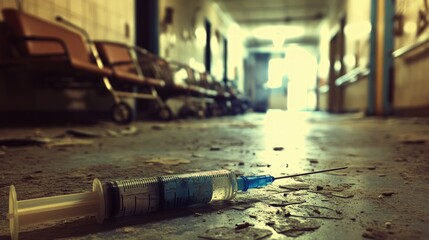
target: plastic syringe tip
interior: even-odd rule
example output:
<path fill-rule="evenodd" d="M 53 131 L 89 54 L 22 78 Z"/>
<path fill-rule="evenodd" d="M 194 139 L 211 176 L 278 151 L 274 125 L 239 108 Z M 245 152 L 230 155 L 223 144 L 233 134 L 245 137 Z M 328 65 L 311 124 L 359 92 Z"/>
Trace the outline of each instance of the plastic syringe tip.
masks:
<path fill-rule="evenodd" d="M 249 189 L 264 187 L 272 183 L 275 179 L 273 176 L 269 175 L 262 175 L 258 176 L 243 176 L 237 177 L 237 187 L 239 191 L 246 191 Z"/>

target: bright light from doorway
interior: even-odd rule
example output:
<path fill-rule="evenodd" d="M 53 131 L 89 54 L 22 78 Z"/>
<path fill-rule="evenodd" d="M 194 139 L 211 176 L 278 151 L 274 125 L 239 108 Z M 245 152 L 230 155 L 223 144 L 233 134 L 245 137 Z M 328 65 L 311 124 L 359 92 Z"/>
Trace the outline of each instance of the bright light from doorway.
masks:
<path fill-rule="evenodd" d="M 197 46 L 201 48 L 205 47 L 207 39 L 207 36 L 206 31 L 203 27 L 199 26 L 201 27 L 197 27 L 197 29 L 195 31 L 196 40 Z"/>
<path fill-rule="evenodd" d="M 369 37 L 372 27 L 371 23 L 366 21 L 362 22 L 357 22 L 346 25 L 344 31 L 346 36 L 351 38 L 354 39 L 366 39 Z"/>
<path fill-rule="evenodd" d="M 273 58 L 269 61 L 268 70 L 268 81 L 266 84 L 267 87 L 273 89 L 282 87 L 284 74 L 285 74 L 284 67 L 285 69 L 285 63 L 284 59 L 280 58 Z"/>
<path fill-rule="evenodd" d="M 267 39 L 275 41 L 279 41 L 276 39 L 282 39 L 295 38 L 303 36 L 305 32 L 304 28 L 300 26 L 265 26 L 256 28 L 252 31 L 252 35 L 256 38 L 261 39 Z"/>
<path fill-rule="evenodd" d="M 301 46 L 296 45 L 292 45 L 286 49 L 286 55 L 285 59 L 287 67 L 288 85 L 288 99 L 287 104 L 288 110 L 307 110 L 314 109 L 316 104 L 315 92 L 318 66 L 315 56 Z"/>

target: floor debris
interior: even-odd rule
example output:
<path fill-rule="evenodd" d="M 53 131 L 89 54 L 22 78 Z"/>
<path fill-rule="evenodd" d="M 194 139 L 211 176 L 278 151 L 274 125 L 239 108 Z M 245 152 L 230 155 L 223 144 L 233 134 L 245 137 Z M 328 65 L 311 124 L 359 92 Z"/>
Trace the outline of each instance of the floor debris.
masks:
<path fill-rule="evenodd" d="M 138 132 L 139 131 L 137 127 L 133 126 L 128 126 L 130 127 L 126 127 L 126 128 L 119 131 L 120 133 L 121 134 L 125 136 L 136 135 Z"/>
<path fill-rule="evenodd" d="M 368 228 L 363 232 L 362 237 L 370 239 L 379 240 L 389 239 L 388 238 L 388 234 L 386 232 L 376 229 L 370 228 Z"/>
<path fill-rule="evenodd" d="M 286 189 L 291 191 L 308 190 L 310 187 L 310 185 L 306 183 L 294 183 L 296 184 L 280 185 L 279 184 L 279 188 Z"/>
<path fill-rule="evenodd" d="M 312 164 L 316 164 L 320 162 L 316 159 L 307 158 L 307 160 Z"/>
<path fill-rule="evenodd" d="M 391 229 L 392 227 L 392 223 L 391 222 L 387 222 L 386 221 L 385 226 L 387 229 Z"/>
<path fill-rule="evenodd" d="M 35 146 L 40 146 L 52 141 L 50 138 L 11 138 L 9 139 L 0 139 L 0 146 L 9 147 L 16 147 Z"/>
<path fill-rule="evenodd" d="M 353 198 L 354 196 L 354 194 L 346 193 L 331 193 L 328 195 L 340 198 Z"/>
<path fill-rule="evenodd" d="M 302 201 L 289 201 L 291 202 L 287 201 L 276 202 L 272 202 L 266 203 L 269 205 L 275 207 L 283 207 L 291 205 L 301 204 L 307 202 L 304 200 L 300 200 Z"/>
<path fill-rule="evenodd" d="M 120 135 L 121 134 L 116 131 L 108 129 L 107 131 L 106 129 L 106 132 L 109 136 L 114 137 L 119 137 Z"/>
<path fill-rule="evenodd" d="M 297 206 L 291 206 L 288 208 L 291 213 L 291 216 L 295 217 L 310 218 L 326 219 L 337 220 L 341 220 L 342 218 L 342 212 L 341 214 L 336 210 L 326 207 L 322 206 L 310 205 L 299 205 Z"/>
<path fill-rule="evenodd" d="M 255 225 L 248 222 L 243 222 L 245 223 L 236 224 L 236 225 L 235 229 L 237 230 L 247 228 L 251 226 L 253 226 Z"/>
<path fill-rule="evenodd" d="M 276 224 L 275 221 L 269 221 L 265 223 L 267 226 L 274 226 Z"/>
<path fill-rule="evenodd" d="M 125 233 L 131 233 L 136 231 L 136 228 L 132 227 L 124 227 L 117 229 L 118 232 Z"/>
<path fill-rule="evenodd" d="M 234 204 L 231 208 L 231 209 L 240 210 L 238 211 L 243 211 L 250 208 L 254 206 L 253 204 L 245 203 L 234 203 Z"/>
<path fill-rule="evenodd" d="M 277 181 L 267 187 L 237 194 L 234 200 L 217 202 L 166 213 L 144 216 L 136 221 L 131 219 L 98 226 L 93 219 L 74 219 L 67 222 L 58 221 L 58 226 L 46 225 L 26 227 L 22 235 L 23 239 L 159 239 L 196 239 L 201 234 L 209 239 L 285 239 L 304 234 L 296 239 L 361 239 L 366 228 L 370 227 L 365 236 L 374 239 L 383 239 L 387 233 L 387 239 L 428 239 L 427 225 L 429 213 L 424 203 L 428 190 L 428 141 L 429 126 L 414 128 L 401 124 L 389 126 L 383 119 L 371 118 L 376 123 L 356 122 L 333 124 L 329 122 L 324 126 L 308 126 L 317 138 L 308 138 L 309 132 L 304 132 L 305 141 L 296 141 L 284 131 L 285 141 L 266 144 L 265 140 L 273 137 L 262 128 L 243 131 L 220 126 L 224 119 L 206 119 L 213 125 L 199 132 L 200 121 L 182 121 L 183 129 L 179 129 L 176 122 L 163 123 L 135 122 L 140 135 L 126 137 L 119 132 L 125 127 L 109 124 L 94 127 L 77 125 L 56 126 L 41 129 L 41 133 L 33 134 L 34 127 L 26 129 L 0 129 L 0 139 L 46 139 L 23 147 L 0 147 L 0 194 L 7 197 L 10 185 L 16 185 L 19 200 L 89 191 L 93 178 L 99 178 L 102 182 L 120 178 L 128 179 L 220 169 L 224 168 L 243 175 L 269 174 L 276 176 L 298 173 L 304 169 L 320 169 L 347 164 L 352 169 L 344 172 L 333 172 L 312 177 L 296 177 L 283 181 Z M 69 129 L 80 129 L 93 131 L 107 137 L 95 138 L 70 138 L 80 140 L 92 140 L 93 144 L 87 146 L 47 148 L 45 143 L 63 140 L 52 137 Z M 0 217 L 0 239 L 9 239 L 9 226 L 6 216 Z M 425 144 L 401 144 L 400 140 L 412 140 L 427 139 Z M 235 230 L 235 224 L 245 221 L 256 225 Z M 303 231 L 311 228 L 304 225 L 310 221 L 315 221 L 314 229 L 320 224 L 319 230 Z M 8 202 L 0 204 L 0 212 L 4 215 L 8 213 Z M 414 132 L 420 135 L 412 138 L 398 138 L 401 133 L 409 135 Z M 318 165 L 310 165 L 306 157 L 318 159 Z M 285 146 L 284 152 L 273 152 L 274 146 Z M 256 167 L 258 163 L 272 164 L 270 168 Z M 209 152 L 210 146 L 221 147 L 221 151 Z M 151 125 L 159 125 L 163 127 L 162 131 L 154 131 Z M 388 131 L 392 138 L 387 140 L 383 137 Z M 221 235 L 216 235 L 214 228 L 220 228 Z M 392 196 L 382 196 L 383 192 L 392 192 Z M 261 231 L 266 231 L 268 237 L 263 238 Z M 241 141 L 245 142 L 243 146 L 233 145 Z M 204 216 L 193 217 L 196 212 Z M 349 152 L 360 156 L 348 156 Z M 362 170 L 359 174 L 353 170 Z M 380 194 L 383 200 L 376 198 Z M 112 128 L 113 134 L 107 132 Z"/>
<path fill-rule="evenodd" d="M 395 194 L 395 192 L 382 192 L 381 196 L 382 195 L 388 197 L 389 197 Z"/>
<path fill-rule="evenodd" d="M 256 128 L 259 126 L 251 123 L 245 122 L 242 123 L 234 124 L 232 124 L 228 125 L 233 128 Z"/>
<path fill-rule="evenodd" d="M 251 167 L 271 167 L 271 165 L 270 164 L 258 163 L 256 164 L 252 164 Z"/>
<path fill-rule="evenodd" d="M 48 148 L 61 147 L 81 146 L 84 145 L 93 145 L 94 143 L 93 141 L 89 140 L 82 139 L 68 138 L 63 138 L 61 139 L 56 139 L 48 142 L 44 145 Z"/>
<path fill-rule="evenodd" d="M 233 240 L 237 239 L 244 240 L 256 240 L 263 239 L 273 234 L 269 229 L 264 229 L 249 227 L 242 229 L 238 229 L 227 227 L 218 227 L 216 228 L 210 229 L 199 235 L 198 237 L 203 239 L 216 240 Z"/>
<path fill-rule="evenodd" d="M 145 161 L 146 163 L 153 164 L 165 165 L 174 166 L 182 164 L 187 164 L 191 163 L 191 161 L 186 159 L 182 159 L 168 158 L 158 158 L 154 159 L 150 159 Z"/>
<path fill-rule="evenodd" d="M 70 136 L 82 138 L 98 138 L 103 136 L 101 134 L 90 131 L 86 131 L 78 129 L 70 129 L 66 131 L 64 135 L 59 136 L 59 137 Z"/>
<path fill-rule="evenodd" d="M 204 156 L 205 155 L 195 154 L 197 153 L 192 153 L 191 157 L 198 158 L 203 158 Z"/>
<path fill-rule="evenodd" d="M 394 192 L 383 192 L 377 197 L 380 199 L 382 199 L 386 197 L 391 197 L 395 194 L 397 193 Z"/>
<path fill-rule="evenodd" d="M 320 224 L 315 221 L 308 220 L 304 221 L 301 221 L 297 219 L 289 218 L 285 220 L 272 226 L 273 229 L 278 233 L 283 234 L 290 237 L 297 237 L 302 235 L 307 232 L 314 231 L 320 228 Z"/>
<path fill-rule="evenodd" d="M 219 147 L 210 147 L 210 149 L 208 150 L 213 151 L 219 151 L 222 149 Z"/>

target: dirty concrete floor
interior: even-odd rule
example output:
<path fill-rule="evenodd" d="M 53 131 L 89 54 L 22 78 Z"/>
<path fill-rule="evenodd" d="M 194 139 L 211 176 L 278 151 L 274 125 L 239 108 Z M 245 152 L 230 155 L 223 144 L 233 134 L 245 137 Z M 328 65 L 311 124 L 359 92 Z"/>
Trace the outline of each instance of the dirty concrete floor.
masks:
<path fill-rule="evenodd" d="M 216 202 L 168 212 L 158 212 L 144 216 L 108 220 L 99 226 L 93 218 L 77 218 L 21 228 L 20 239 L 283 239 L 291 237 L 304 239 L 429 239 L 429 206 L 427 198 L 429 191 L 429 119 L 418 118 L 385 119 L 348 115 L 332 116 L 314 113 L 295 113 L 272 111 L 267 114 L 251 113 L 241 116 L 201 120 L 188 120 L 168 122 L 137 122 L 131 127 L 118 126 L 111 123 L 101 123 L 94 125 L 70 125 L 64 126 L 8 128 L 0 129 L 0 145 L 10 145 L 0 148 L 0 239 L 9 239 L 9 227 L 7 219 L 9 186 L 13 183 L 17 190 L 18 200 L 81 192 L 91 190 L 92 179 L 97 178 L 103 181 L 208 170 L 227 169 L 244 175 L 267 174 L 279 176 L 307 171 L 346 166 L 347 170 L 275 181 L 270 187 L 237 194 L 235 200 L 226 202 Z M 98 133 L 90 138 L 79 138 L 69 129 Z M 3 140 L 29 137 L 38 139 L 32 142 Z"/>

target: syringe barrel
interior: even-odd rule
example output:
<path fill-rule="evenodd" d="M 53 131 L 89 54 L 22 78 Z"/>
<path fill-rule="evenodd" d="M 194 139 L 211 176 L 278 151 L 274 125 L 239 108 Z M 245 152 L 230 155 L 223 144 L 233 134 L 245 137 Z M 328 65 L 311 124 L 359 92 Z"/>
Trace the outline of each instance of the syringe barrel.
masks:
<path fill-rule="evenodd" d="M 112 181 L 104 184 L 106 212 L 106 217 L 120 217 L 138 215 L 159 210 L 167 210 L 185 207 L 190 205 L 206 203 L 216 200 L 228 200 L 235 197 L 237 190 L 237 183 L 235 174 L 227 170 L 219 170 L 217 171 L 211 171 L 155 177 L 144 178 L 128 180 Z"/>

